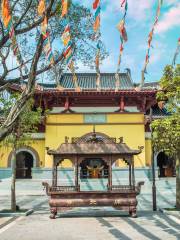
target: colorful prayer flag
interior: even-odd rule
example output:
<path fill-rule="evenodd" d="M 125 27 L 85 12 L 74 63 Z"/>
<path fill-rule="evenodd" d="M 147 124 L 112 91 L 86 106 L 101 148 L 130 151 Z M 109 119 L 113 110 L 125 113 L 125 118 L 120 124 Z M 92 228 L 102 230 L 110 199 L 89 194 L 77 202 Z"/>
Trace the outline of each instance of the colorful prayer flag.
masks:
<path fill-rule="evenodd" d="M 122 0 L 121 5 L 121 7 L 123 7 L 125 2 L 126 2 L 126 0 Z"/>
<path fill-rule="evenodd" d="M 64 52 L 63 55 L 66 60 L 68 59 L 67 63 L 68 61 L 69 63 L 69 61 L 72 56 L 72 52 L 73 54 L 71 45 L 67 47 Z"/>
<path fill-rule="evenodd" d="M 44 47 L 43 49 L 46 56 L 46 59 L 51 63 L 49 64 L 54 65 L 54 57 L 52 51 L 50 40 L 50 35 L 48 31 L 48 21 L 47 16 L 45 16 L 43 22 L 41 24 L 41 32 L 43 37 L 44 43 Z M 46 7 L 45 2 L 44 0 L 40 0 L 38 8 L 38 13 L 39 15 L 43 15 L 45 12 Z"/>
<path fill-rule="evenodd" d="M 96 9 L 100 4 L 100 0 L 95 0 L 93 4 L 93 9 Z"/>
<path fill-rule="evenodd" d="M 65 29 L 61 37 L 61 39 L 63 43 L 64 47 L 65 45 L 66 47 L 69 42 L 71 38 L 70 33 L 70 27 L 68 24 L 65 28 Z"/>
<path fill-rule="evenodd" d="M 120 51 L 121 55 L 124 49 L 123 46 L 122 42 L 120 47 Z"/>
<path fill-rule="evenodd" d="M 100 24 L 100 16 L 99 16 L 95 19 L 94 26 L 94 31 L 97 32 L 98 28 L 99 30 Z"/>
<path fill-rule="evenodd" d="M 146 69 L 149 62 L 150 54 L 149 56 L 152 41 L 155 27 L 157 24 L 159 19 L 162 3 L 163 5 L 163 1 L 162 0 L 158 0 L 158 5 L 157 7 L 155 19 L 153 24 L 152 29 L 149 34 L 148 37 L 148 46 L 146 54 L 145 61 L 144 65 L 143 72 L 146 73 Z M 143 85 L 143 82 L 142 83 L 141 85 Z M 143 81 L 145 80 L 141 80 Z"/>
<path fill-rule="evenodd" d="M 122 20 L 118 23 L 117 28 L 120 32 L 122 38 L 126 43 L 127 39 L 128 41 L 127 34 L 125 27 L 125 23 L 124 20 Z"/>
<path fill-rule="evenodd" d="M 128 8 L 128 1 L 126 0 L 122 0 L 121 3 L 121 7 L 123 7 L 125 3 L 125 5 L 124 14 L 122 19 L 121 20 L 117 25 L 118 26 L 116 26 L 120 33 L 120 38 L 121 42 L 119 55 L 118 60 L 117 71 L 115 75 L 116 84 L 115 91 L 118 91 L 120 83 L 119 76 L 121 61 L 124 48 L 124 41 L 125 43 L 128 39 L 126 30 L 125 25 L 125 21 Z"/>
<path fill-rule="evenodd" d="M 42 16 L 46 9 L 45 2 L 45 0 L 39 0 L 38 11 L 38 15 Z"/>
<path fill-rule="evenodd" d="M 61 17 L 64 17 L 68 12 L 68 0 L 62 0 L 62 12 Z"/>
<path fill-rule="evenodd" d="M 100 27 L 100 13 L 101 11 L 100 0 L 94 0 L 93 5 L 93 9 L 96 10 L 95 13 L 94 17 L 94 21 L 93 28 L 95 33 L 94 40 L 99 39 L 100 33 L 100 31 L 98 31 Z M 97 46 L 97 50 L 95 60 L 96 69 L 97 77 L 96 82 L 97 90 L 99 90 L 100 84 L 100 71 L 99 67 L 100 57 L 100 42 L 98 42 Z"/>
<path fill-rule="evenodd" d="M 9 1 L 7 0 L 2 0 L 2 17 L 5 27 L 7 28 L 8 25 L 11 20 L 11 16 L 10 12 Z"/>

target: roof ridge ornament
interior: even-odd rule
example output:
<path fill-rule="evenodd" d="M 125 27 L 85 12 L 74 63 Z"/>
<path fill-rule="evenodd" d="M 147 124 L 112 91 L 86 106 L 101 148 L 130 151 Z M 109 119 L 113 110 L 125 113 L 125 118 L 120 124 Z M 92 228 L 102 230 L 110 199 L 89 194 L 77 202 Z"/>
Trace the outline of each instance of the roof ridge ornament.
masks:
<path fill-rule="evenodd" d="M 65 136 L 65 143 L 68 144 L 69 142 L 69 137 Z"/>
<path fill-rule="evenodd" d="M 138 148 L 140 151 L 141 153 L 144 148 L 144 146 L 138 146 Z"/>
<path fill-rule="evenodd" d="M 93 131 L 92 136 L 90 139 L 91 142 L 97 142 L 98 138 L 97 140 L 97 137 L 95 125 L 94 123 L 93 127 Z"/>

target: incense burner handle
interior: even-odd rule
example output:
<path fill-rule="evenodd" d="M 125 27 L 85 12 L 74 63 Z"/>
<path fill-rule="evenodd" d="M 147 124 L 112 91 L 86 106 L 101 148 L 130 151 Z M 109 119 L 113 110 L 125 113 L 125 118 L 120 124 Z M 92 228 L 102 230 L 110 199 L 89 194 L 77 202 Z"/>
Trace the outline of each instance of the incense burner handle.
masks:
<path fill-rule="evenodd" d="M 48 183 L 46 182 L 42 182 L 42 184 L 44 188 L 45 191 L 46 189 L 46 193 L 49 197 L 50 195 L 50 187 Z"/>
<path fill-rule="evenodd" d="M 144 181 L 141 181 L 137 183 L 136 190 L 136 191 L 139 195 L 141 191 L 141 186 L 144 185 Z"/>

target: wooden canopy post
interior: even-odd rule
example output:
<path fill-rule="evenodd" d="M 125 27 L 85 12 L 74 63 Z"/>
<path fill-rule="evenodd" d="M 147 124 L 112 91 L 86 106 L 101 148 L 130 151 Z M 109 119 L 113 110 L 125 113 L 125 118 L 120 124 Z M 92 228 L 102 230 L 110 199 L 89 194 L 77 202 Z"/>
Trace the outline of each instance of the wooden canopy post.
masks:
<path fill-rule="evenodd" d="M 112 189 L 112 155 L 111 155 L 109 163 L 109 168 L 108 181 L 109 190 L 111 191 Z"/>
<path fill-rule="evenodd" d="M 134 167 L 134 157 L 132 160 L 132 180 L 133 188 L 135 188 L 135 180 Z"/>
<path fill-rule="evenodd" d="M 53 161 L 52 176 L 52 185 L 53 187 L 57 186 L 57 166 L 56 159 L 54 156 Z"/>
<path fill-rule="evenodd" d="M 132 173 L 131 170 L 132 172 L 132 167 L 130 162 L 129 164 L 129 185 L 132 186 Z"/>
<path fill-rule="evenodd" d="M 78 162 L 78 156 L 76 156 L 75 163 L 75 187 L 77 191 L 79 188 L 79 175 L 78 177 L 79 173 Z"/>
<path fill-rule="evenodd" d="M 58 166 L 56 163 L 55 170 L 55 186 L 57 186 L 57 182 L 58 172 L 58 168 L 57 170 Z"/>

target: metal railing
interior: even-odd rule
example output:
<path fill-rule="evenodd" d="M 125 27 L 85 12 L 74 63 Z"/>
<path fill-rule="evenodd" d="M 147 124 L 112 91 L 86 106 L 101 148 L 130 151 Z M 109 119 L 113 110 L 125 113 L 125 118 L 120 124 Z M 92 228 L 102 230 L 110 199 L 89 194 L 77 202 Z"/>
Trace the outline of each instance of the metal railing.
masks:
<path fill-rule="evenodd" d="M 119 191 L 123 192 L 134 191 L 135 189 L 135 187 L 134 186 L 126 185 L 112 185 L 112 191 L 118 191 L 119 193 Z"/>
<path fill-rule="evenodd" d="M 50 192 L 68 192 L 79 191 L 79 185 L 78 187 L 74 186 L 53 186 L 55 187 L 50 187 Z"/>

